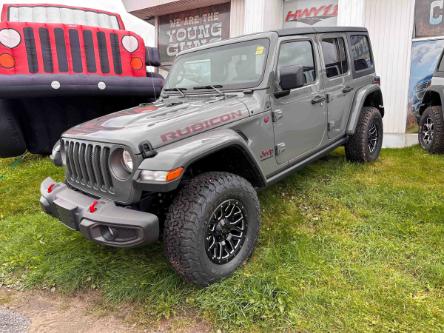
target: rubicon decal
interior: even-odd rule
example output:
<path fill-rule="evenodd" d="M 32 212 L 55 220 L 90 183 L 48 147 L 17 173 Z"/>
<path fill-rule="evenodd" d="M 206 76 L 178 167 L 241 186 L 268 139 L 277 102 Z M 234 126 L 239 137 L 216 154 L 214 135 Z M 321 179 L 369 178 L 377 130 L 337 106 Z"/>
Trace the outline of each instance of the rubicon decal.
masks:
<path fill-rule="evenodd" d="M 241 110 L 225 114 L 200 122 L 184 127 L 184 128 L 169 132 L 161 135 L 161 139 L 163 143 L 171 142 L 194 134 L 229 123 L 235 120 L 242 118 L 243 112 Z"/>

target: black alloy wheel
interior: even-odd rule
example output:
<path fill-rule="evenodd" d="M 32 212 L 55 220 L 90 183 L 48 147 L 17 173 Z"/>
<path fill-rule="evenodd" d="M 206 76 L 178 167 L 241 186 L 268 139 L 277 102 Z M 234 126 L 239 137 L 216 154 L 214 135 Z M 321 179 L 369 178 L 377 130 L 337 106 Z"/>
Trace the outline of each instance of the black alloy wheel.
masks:
<path fill-rule="evenodd" d="M 232 199 L 223 202 L 214 210 L 207 228 L 207 235 L 205 241 L 205 246 L 208 257 L 214 264 L 224 264 L 230 262 L 240 251 L 245 241 L 248 228 L 245 209 L 239 201 Z"/>

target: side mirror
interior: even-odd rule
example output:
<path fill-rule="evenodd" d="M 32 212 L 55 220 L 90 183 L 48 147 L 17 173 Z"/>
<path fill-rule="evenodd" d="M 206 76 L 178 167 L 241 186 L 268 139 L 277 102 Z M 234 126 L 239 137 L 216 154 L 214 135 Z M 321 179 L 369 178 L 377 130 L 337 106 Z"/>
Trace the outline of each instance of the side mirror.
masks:
<path fill-rule="evenodd" d="M 279 67 L 279 84 L 282 90 L 287 91 L 298 88 L 303 87 L 305 83 L 304 69 L 303 66 L 297 65 L 290 65 L 286 66 Z"/>

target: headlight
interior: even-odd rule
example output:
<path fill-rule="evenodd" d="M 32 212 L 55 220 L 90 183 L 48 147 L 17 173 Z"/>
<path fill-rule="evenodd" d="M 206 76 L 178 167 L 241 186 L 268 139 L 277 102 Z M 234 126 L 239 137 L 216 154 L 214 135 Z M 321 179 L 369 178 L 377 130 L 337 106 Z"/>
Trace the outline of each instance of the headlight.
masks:
<path fill-rule="evenodd" d="M 132 173 L 134 166 L 133 160 L 131 155 L 127 150 L 123 150 L 122 155 L 122 162 L 124 167 L 126 168 L 128 172 Z"/>
<path fill-rule="evenodd" d="M 112 174 L 118 179 L 122 180 L 126 180 L 132 175 L 135 165 L 134 159 L 132 154 L 127 150 L 123 148 L 119 148 L 114 150 L 111 154 L 110 159 L 110 166 Z"/>
<path fill-rule="evenodd" d="M 139 180 L 143 182 L 170 182 L 175 180 L 182 176 L 184 170 L 183 166 L 179 168 L 168 171 L 160 171 L 142 170 L 139 177 Z"/>
<path fill-rule="evenodd" d="M 122 44 L 125 49 L 129 52 L 131 53 L 137 50 L 139 46 L 139 44 L 137 38 L 133 36 L 127 35 L 122 38 Z"/>
<path fill-rule="evenodd" d="M 50 158 L 56 166 L 63 166 L 63 162 L 61 152 L 61 143 L 62 142 L 58 141 L 57 142 L 54 146 Z"/>
<path fill-rule="evenodd" d="M 21 38 L 20 33 L 13 29 L 3 29 L 1 30 L 0 31 L 0 43 L 9 48 L 14 48 L 20 44 Z"/>

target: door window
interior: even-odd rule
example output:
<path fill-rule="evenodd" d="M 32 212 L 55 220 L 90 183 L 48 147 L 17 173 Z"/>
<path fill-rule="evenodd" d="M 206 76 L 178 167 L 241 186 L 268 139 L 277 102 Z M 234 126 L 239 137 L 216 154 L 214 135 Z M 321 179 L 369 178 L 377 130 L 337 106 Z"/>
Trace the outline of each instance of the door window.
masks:
<path fill-rule="evenodd" d="M 326 68 L 326 74 L 328 78 L 332 78 L 343 75 L 348 72 L 348 66 L 347 55 L 345 47 L 345 43 L 343 38 L 330 38 L 322 40 L 322 50 L 325 64 Z"/>
<path fill-rule="evenodd" d="M 305 85 L 312 84 L 316 79 L 316 70 L 314 57 L 313 46 L 310 41 L 299 41 L 295 42 L 291 42 L 282 44 L 280 50 L 278 64 L 278 68 L 282 66 L 296 65 L 303 66 L 304 70 L 305 81 Z"/>
<path fill-rule="evenodd" d="M 363 35 L 354 35 L 350 37 L 351 45 L 351 53 L 354 63 L 355 71 L 360 71 L 369 69 L 373 67 L 373 60 L 371 54 L 370 44 L 367 36 Z"/>

